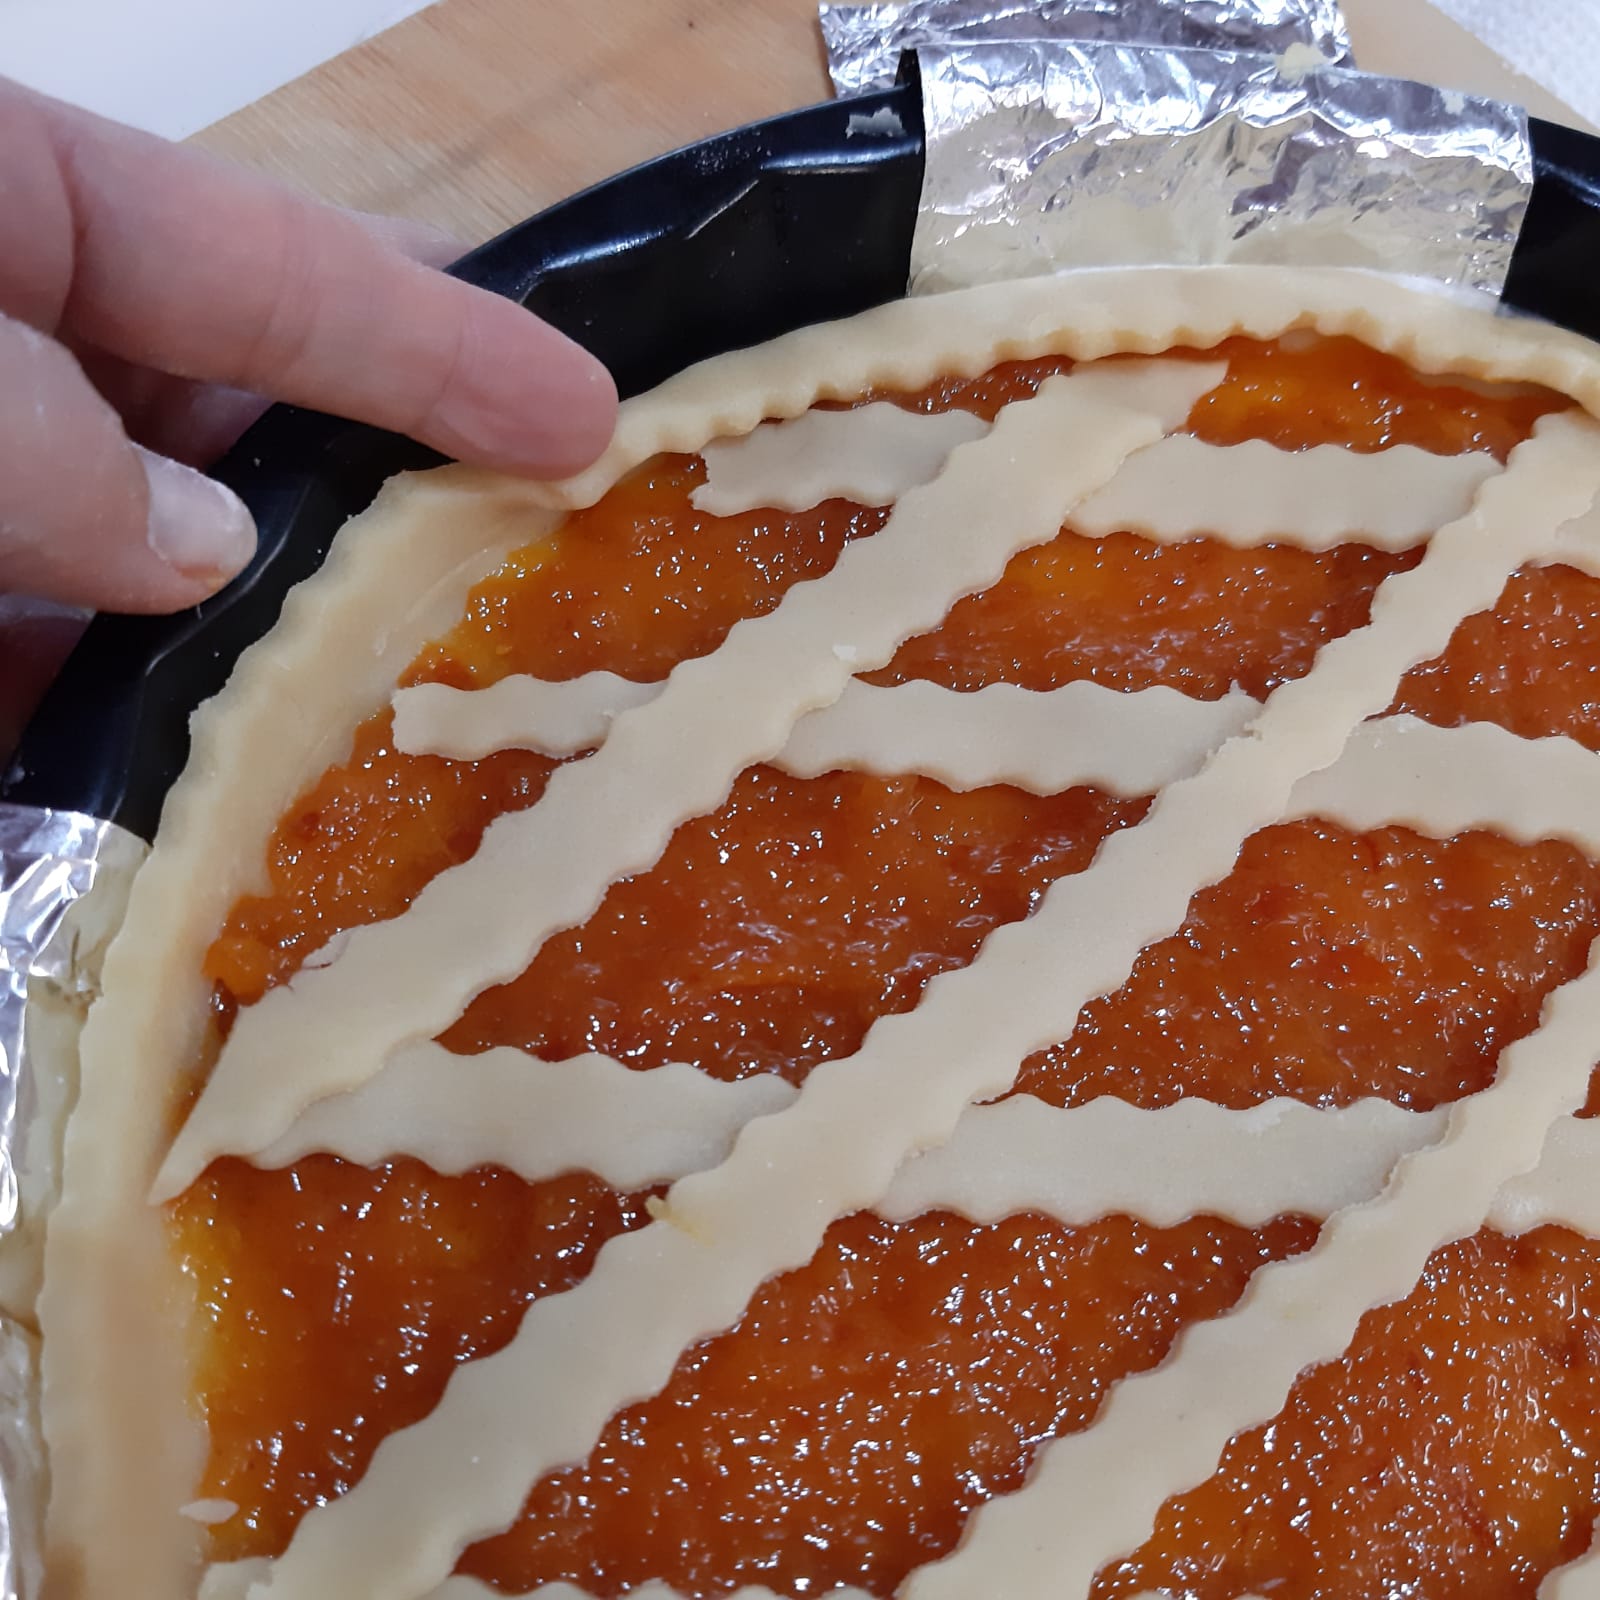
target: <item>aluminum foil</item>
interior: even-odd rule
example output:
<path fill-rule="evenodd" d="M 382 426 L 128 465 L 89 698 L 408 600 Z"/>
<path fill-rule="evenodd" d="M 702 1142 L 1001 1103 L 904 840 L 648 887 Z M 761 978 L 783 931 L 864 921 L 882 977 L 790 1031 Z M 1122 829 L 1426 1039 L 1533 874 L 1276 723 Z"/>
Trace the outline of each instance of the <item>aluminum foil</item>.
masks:
<path fill-rule="evenodd" d="M 832 80 L 840 95 L 892 85 L 902 51 L 911 47 L 1016 38 L 1082 42 L 1096 41 L 1217 50 L 1253 50 L 1279 55 L 1296 46 L 1309 47 L 1331 63 L 1352 65 L 1350 37 L 1336 0 L 892 0 L 866 5 L 821 5 L 820 18 Z"/>
<path fill-rule="evenodd" d="M 1356 266 L 1396 272 L 1499 295 L 1533 184 L 1526 117 L 1521 109 L 1416 83 L 1255 54 L 1036 41 L 999 40 L 919 49 L 928 159 L 912 254 L 911 291 L 926 292 L 1083 266 L 1233 262 Z"/>
<path fill-rule="evenodd" d="M 0 1600 L 35 1600 L 42 1578 L 40 1522 L 46 1468 L 37 1420 L 35 1305 L 42 1268 L 44 1222 L 58 1191 L 65 1119 L 76 1094 L 76 1041 L 82 1018 L 96 992 L 105 948 L 120 923 L 132 877 L 147 850 L 122 828 L 81 814 L 0 805 Z"/>

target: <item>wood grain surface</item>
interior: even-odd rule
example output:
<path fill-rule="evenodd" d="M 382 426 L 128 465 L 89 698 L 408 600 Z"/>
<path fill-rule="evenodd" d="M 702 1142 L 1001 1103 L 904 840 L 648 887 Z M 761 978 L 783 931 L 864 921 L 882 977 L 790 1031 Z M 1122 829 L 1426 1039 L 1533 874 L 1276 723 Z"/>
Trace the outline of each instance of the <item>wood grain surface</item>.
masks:
<path fill-rule="evenodd" d="M 829 95 L 814 0 L 444 0 L 209 129 L 196 142 L 335 202 L 430 222 L 473 244 L 574 191 L 644 159 L 732 126 L 819 100 Z M 1543 114 L 1574 120 L 1552 97 L 1512 73 L 1472 37 L 1422 0 L 1345 0 L 1359 59 L 1372 70 L 1418 76 L 1523 102 Z"/>
<path fill-rule="evenodd" d="M 575 191 L 649 157 L 732 126 L 820 100 L 829 94 L 814 0 L 445 0 L 206 131 L 196 142 L 338 203 L 425 220 L 474 243 Z"/>

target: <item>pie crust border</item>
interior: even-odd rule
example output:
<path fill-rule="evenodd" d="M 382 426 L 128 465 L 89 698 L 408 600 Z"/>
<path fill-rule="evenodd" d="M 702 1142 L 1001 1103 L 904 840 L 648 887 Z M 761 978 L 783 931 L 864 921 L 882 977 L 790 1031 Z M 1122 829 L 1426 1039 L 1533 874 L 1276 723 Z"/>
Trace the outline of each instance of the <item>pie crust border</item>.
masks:
<path fill-rule="evenodd" d="M 1233 334 L 1266 339 L 1297 329 L 1352 336 L 1426 371 L 1550 386 L 1600 417 L 1600 366 L 1588 341 L 1550 326 L 1493 313 L 1488 302 L 1365 272 L 1232 267 L 1093 269 L 903 301 L 699 364 L 623 407 L 615 440 L 593 468 L 561 484 L 540 486 L 458 466 L 397 479 L 341 531 L 322 569 L 291 593 L 278 626 L 242 656 L 226 687 L 194 716 L 191 759 L 167 800 L 153 852 L 138 875 L 81 1042 L 81 1096 L 68 1128 L 62 1197 L 47 1230 L 40 1322 L 44 1337 L 42 1422 L 53 1475 L 47 1523 L 48 1594 L 63 1600 L 192 1595 L 199 1579 L 201 1528 L 176 1513 L 192 1496 L 204 1449 L 199 1423 L 187 1417 L 186 1331 L 192 1308 L 147 1192 L 171 1133 L 176 1083 L 201 1046 L 208 991 L 200 962 L 234 900 L 264 885 L 264 846 L 279 818 L 309 782 L 346 751 L 358 723 L 387 704 L 399 671 L 458 617 L 465 594 L 512 550 L 554 530 L 567 509 L 593 504 L 624 474 L 659 451 L 692 451 L 829 399 L 852 400 L 873 389 L 917 390 L 942 375 L 976 376 L 1000 362 L 1060 354 L 1079 359 L 1212 345 Z"/>

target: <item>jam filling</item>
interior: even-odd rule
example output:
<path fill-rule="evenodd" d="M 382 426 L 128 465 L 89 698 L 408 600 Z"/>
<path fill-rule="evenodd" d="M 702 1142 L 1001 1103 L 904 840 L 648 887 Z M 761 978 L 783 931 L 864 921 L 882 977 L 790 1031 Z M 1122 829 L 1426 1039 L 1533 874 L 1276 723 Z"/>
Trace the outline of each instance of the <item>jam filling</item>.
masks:
<path fill-rule="evenodd" d="M 512 1529 L 467 1551 L 461 1569 L 513 1593 L 563 1579 L 610 1597 L 657 1578 L 696 1598 L 755 1583 L 798 1597 L 853 1583 L 881 1595 L 954 1544 L 972 1508 L 1019 1485 L 1042 1442 L 1090 1422 L 1111 1383 L 1160 1362 L 1184 1326 L 1233 1305 L 1257 1266 L 1309 1246 L 1316 1225 L 1289 1217 L 1255 1230 L 1204 1217 L 1162 1230 L 1119 1216 L 1076 1229 L 1032 1214 L 984 1226 L 938 1211 L 897 1224 L 864 1214 L 836 1222 L 813 1261 L 766 1284 L 735 1327 L 685 1352 L 662 1394 L 616 1415 L 586 1460 L 544 1477 Z M 805 781 L 757 767 L 713 815 L 684 824 L 655 868 L 614 886 L 589 923 L 551 939 L 522 977 L 482 994 L 443 1038 L 461 1052 L 512 1043 L 550 1060 L 599 1049 L 640 1070 L 683 1059 L 723 1079 L 767 1071 L 797 1082 L 814 1063 L 855 1051 L 875 1017 L 912 1007 L 930 976 L 971 960 L 989 930 L 1018 918 L 1145 806 L 1083 789 L 1051 797 L 843 772 Z M 1166 1506 L 1147 1545 L 1100 1574 L 1096 1600 L 1164 1589 L 1176 1595 L 1531 1597 L 1543 1572 L 1581 1552 L 1600 1503 L 1600 1430 L 1591 1401 L 1600 1361 L 1600 1245 L 1551 1227 L 1515 1240 L 1484 1233 L 1439 1252 L 1407 1301 L 1369 1313 L 1346 1357 L 1304 1375 L 1279 1418 L 1232 1441 L 1214 1477 Z M 1577 972 L 1600 925 L 1600 870 L 1566 845 L 1348 829 L 1307 820 L 1250 839 L 1233 874 L 1196 897 L 1183 929 L 1145 952 L 1125 988 L 1087 1007 L 1073 1038 L 1025 1063 L 1017 1087 L 1061 1106 L 1109 1093 L 1150 1106 L 1192 1093 L 1240 1107 L 1277 1093 L 1324 1105 L 1375 1095 L 1424 1109 L 1484 1086 L 1500 1048 L 1533 1028 L 1543 996 Z M 606 1239 L 647 1221 L 646 1200 L 578 1174 L 530 1185 L 496 1168 L 445 1178 L 406 1158 L 369 1171 L 322 1155 L 272 1173 L 224 1160 L 172 1208 L 173 1240 L 201 1307 L 195 1400 L 211 1434 L 203 1494 L 240 1508 L 207 1536 L 213 1560 L 281 1553 L 301 1515 L 357 1482 L 380 1439 L 435 1406 L 454 1364 L 505 1344 L 527 1303 L 580 1282 Z M 1364 622 L 1377 584 L 1419 557 L 1349 546 L 1326 552 L 1063 535 L 1012 560 L 1001 582 L 904 647 L 876 680 L 1174 687 L 1210 699 L 1237 685 L 1258 696 L 1307 671 L 1320 644 Z M 482 687 L 507 674 L 662 676 L 880 528 L 886 514 L 832 501 L 805 513 L 710 518 L 690 506 L 699 460 L 662 456 L 478 586 L 458 627 L 421 655 L 406 679 Z M 397 914 L 435 873 L 470 856 L 492 817 L 536 802 L 554 762 L 522 751 L 464 764 L 394 752 L 385 713 L 288 812 L 269 844 L 269 892 L 240 900 L 207 958 L 220 1028 L 341 929 Z M 1228 341 L 1229 376 L 1188 419 L 1204 440 L 1509 452 L 1558 399 L 1426 380 L 1352 340 Z M 1403 683 L 1395 705 L 1443 726 L 1478 719 L 1600 745 L 1600 582 L 1565 568 L 1534 568 Z M 1047 359 L 893 398 L 914 408 L 994 411 L 1069 363 Z"/>

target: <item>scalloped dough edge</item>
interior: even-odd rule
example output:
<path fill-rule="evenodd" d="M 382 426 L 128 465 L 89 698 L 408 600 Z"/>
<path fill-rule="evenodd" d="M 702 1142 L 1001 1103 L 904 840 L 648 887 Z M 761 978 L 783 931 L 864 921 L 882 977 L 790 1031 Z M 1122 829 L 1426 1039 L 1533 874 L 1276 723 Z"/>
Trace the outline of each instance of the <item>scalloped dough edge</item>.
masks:
<path fill-rule="evenodd" d="M 456 618 L 466 592 L 508 553 L 555 528 L 562 510 L 594 504 L 624 474 L 659 451 L 690 451 L 827 399 L 851 400 L 872 389 L 918 389 L 941 375 L 976 376 L 999 362 L 1061 353 L 1077 360 L 1214 345 L 1232 334 L 1268 339 L 1297 328 L 1353 336 L 1426 372 L 1547 385 L 1600 416 L 1600 366 L 1588 341 L 1543 324 L 1504 317 L 1364 271 L 1221 267 L 1093 270 L 893 303 L 844 322 L 820 325 L 698 365 L 624 406 L 615 440 L 594 467 L 560 485 L 536 485 L 455 466 L 395 480 L 341 532 L 323 569 L 292 593 L 276 628 L 242 656 L 225 689 L 195 716 L 190 764 L 169 795 L 153 853 L 138 877 L 82 1041 L 83 1093 L 68 1132 L 63 1197 L 49 1228 L 40 1316 L 45 1335 L 43 1421 L 53 1480 L 47 1529 L 51 1593 L 55 1600 L 173 1599 L 196 1592 L 199 1558 L 196 1530 L 177 1511 L 194 1498 L 202 1438 L 185 1411 L 187 1302 L 157 1214 L 143 1202 L 168 1139 L 175 1088 L 199 1049 L 207 1019 L 201 960 L 233 900 L 262 882 L 264 847 L 281 812 L 348 745 L 356 725 L 386 702 L 400 668 Z"/>

